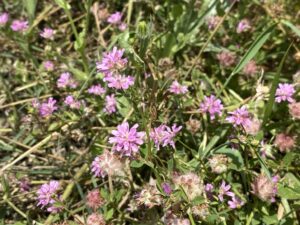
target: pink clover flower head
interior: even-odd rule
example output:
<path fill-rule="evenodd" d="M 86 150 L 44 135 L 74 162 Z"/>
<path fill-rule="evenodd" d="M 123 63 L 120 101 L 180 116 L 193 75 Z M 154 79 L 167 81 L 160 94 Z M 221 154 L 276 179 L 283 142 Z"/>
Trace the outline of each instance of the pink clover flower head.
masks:
<path fill-rule="evenodd" d="M 275 202 L 275 198 L 278 191 L 277 188 L 278 183 L 279 179 L 279 176 L 275 176 L 271 178 L 263 174 L 260 174 L 254 181 L 251 185 L 252 189 L 252 191 L 250 191 L 262 200 L 268 202 Z"/>
<path fill-rule="evenodd" d="M 99 84 L 95 85 L 93 85 L 86 91 L 90 94 L 92 94 L 100 96 L 101 95 L 105 93 L 105 89 Z"/>
<path fill-rule="evenodd" d="M 292 84 L 284 83 L 280 83 L 279 86 L 276 91 L 275 96 L 275 101 L 279 103 L 283 101 L 289 101 L 287 102 L 292 103 L 294 102 L 293 95 L 295 92 L 295 90 Z"/>
<path fill-rule="evenodd" d="M 246 107 L 247 106 L 241 106 L 243 107 L 239 108 L 232 112 L 229 112 L 230 116 L 229 116 L 225 119 L 230 123 L 231 123 L 235 126 L 244 126 L 244 127 L 251 123 L 250 115 Z"/>
<path fill-rule="evenodd" d="M 118 75 L 114 75 L 116 76 L 113 76 L 106 78 L 107 84 L 108 82 L 108 87 L 112 88 L 125 90 L 129 88 L 130 86 L 134 85 L 134 82 L 135 78 L 131 76 Z"/>
<path fill-rule="evenodd" d="M 229 67 L 235 64 L 236 59 L 236 55 L 234 53 L 227 51 L 222 51 L 221 53 L 217 54 L 217 58 L 222 66 L 227 67 Z"/>
<path fill-rule="evenodd" d="M 155 147 L 156 145 L 157 150 L 160 150 L 160 146 L 166 147 L 164 146 L 171 145 L 174 149 L 175 147 L 175 143 L 173 139 L 174 139 L 176 135 L 182 128 L 182 126 L 177 127 L 177 126 L 175 123 L 171 128 L 163 124 L 153 129 L 152 130 L 150 133 L 150 138 L 154 141 Z"/>
<path fill-rule="evenodd" d="M 50 28 L 44 28 L 42 32 L 41 31 L 40 36 L 46 39 L 53 39 L 54 34 L 54 30 Z"/>
<path fill-rule="evenodd" d="M 300 119 L 300 102 L 292 102 L 294 103 L 290 103 L 288 106 L 290 115 L 291 115 L 293 119 Z"/>
<path fill-rule="evenodd" d="M 120 24 L 121 22 L 122 16 L 123 16 L 121 12 L 116 12 L 112 14 L 108 17 L 107 22 L 111 24 Z"/>
<path fill-rule="evenodd" d="M 54 69 L 54 63 L 53 62 L 48 60 L 48 61 L 43 62 L 43 64 L 44 68 L 48 71 L 53 71 Z"/>
<path fill-rule="evenodd" d="M 96 210 L 104 204 L 104 200 L 101 195 L 98 189 L 94 189 L 94 190 L 88 192 L 88 194 L 86 196 L 86 204 L 91 208 L 94 210 Z"/>
<path fill-rule="evenodd" d="M 60 88 L 67 88 L 65 87 L 76 88 L 77 86 L 77 82 L 74 80 L 69 72 L 66 72 L 62 73 L 57 81 L 57 87 Z"/>
<path fill-rule="evenodd" d="M 100 155 L 95 158 L 92 163 L 91 168 L 92 173 L 97 177 L 101 177 L 103 178 L 107 176 L 108 175 L 113 176 L 117 175 L 121 175 L 124 173 L 123 168 L 124 167 L 122 163 L 119 159 L 114 153 L 107 150 L 103 150 L 105 151 Z"/>
<path fill-rule="evenodd" d="M 121 23 L 118 27 L 119 30 L 121 31 L 125 31 L 127 28 L 127 24 L 125 23 Z"/>
<path fill-rule="evenodd" d="M 224 195 L 230 196 L 234 196 L 234 193 L 230 191 L 231 187 L 232 186 L 228 184 L 227 186 L 224 180 L 222 180 L 221 187 L 220 185 L 218 197 L 221 202 L 225 201 L 224 200 Z"/>
<path fill-rule="evenodd" d="M 103 73 L 114 72 L 119 70 L 124 69 L 127 63 L 128 62 L 126 58 L 122 58 L 124 53 L 125 49 L 119 49 L 116 47 L 114 47 L 112 51 L 104 53 L 103 56 L 102 61 L 97 63 L 96 68 L 97 66 L 98 71 Z"/>
<path fill-rule="evenodd" d="M 2 26 L 6 25 L 7 21 L 8 23 L 9 18 L 9 14 L 5 12 L 1 14 L 0 15 L 0 26 Z"/>
<path fill-rule="evenodd" d="M 28 29 L 29 25 L 28 26 L 28 21 L 24 20 L 14 20 L 11 25 L 11 29 L 16 32 L 24 32 Z"/>
<path fill-rule="evenodd" d="M 56 105 L 56 103 L 57 101 L 51 97 L 50 97 L 47 102 L 45 102 L 41 104 L 40 104 L 39 108 L 39 112 L 42 117 L 47 117 L 51 115 L 52 115 L 53 112 L 59 108 Z"/>
<path fill-rule="evenodd" d="M 132 156 L 139 151 L 139 147 L 144 143 L 143 139 L 145 135 L 145 132 L 137 132 L 138 124 L 136 124 L 130 128 L 128 122 L 125 122 L 117 126 L 117 130 L 113 130 L 112 133 L 113 137 L 109 137 L 109 143 L 114 144 L 113 149 L 113 151 L 119 153 L 124 156 Z"/>
<path fill-rule="evenodd" d="M 116 112 L 116 106 L 117 102 L 114 96 L 114 94 L 110 95 L 107 95 L 105 99 L 105 105 L 104 112 L 106 112 L 108 114 L 112 114 L 112 113 Z"/>
<path fill-rule="evenodd" d="M 66 97 L 64 101 L 64 103 L 70 107 L 70 108 L 75 109 L 79 109 L 81 106 L 81 102 L 75 99 L 74 98 L 72 95 L 70 95 Z"/>
<path fill-rule="evenodd" d="M 54 180 L 53 180 L 48 183 L 42 185 L 37 192 L 38 197 L 37 195 L 38 202 L 37 206 L 39 206 L 43 209 L 45 207 L 47 207 L 47 211 L 52 212 L 58 211 L 58 208 L 53 206 L 56 202 L 57 200 L 55 199 L 59 199 L 57 192 L 59 188 L 59 182 Z"/>
<path fill-rule="evenodd" d="M 181 85 L 179 84 L 177 80 L 174 80 L 169 89 L 170 92 L 176 94 L 184 94 L 188 92 L 188 90 L 187 86 Z"/>
<path fill-rule="evenodd" d="M 206 96 L 205 95 L 204 100 L 200 105 L 200 109 L 202 113 L 209 113 L 210 115 L 211 120 L 213 120 L 215 119 L 215 115 L 217 115 L 221 116 L 222 114 L 223 106 L 220 99 L 218 99 L 213 95 L 212 95 L 208 97 Z"/>
<path fill-rule="evenodd" d="M 244 19 L 240 21 L 237 26 L 236 31 L 238 33 L 240 33 L 248 31 L 252 28 L 251 27 L 249 20 L 245 19 Z"/>
<path fill-rule="evenodd" d="M 248 76 L 252 76 L 256 74 L 258 69 L 256 62 L 254 60 L 250 60 L 245 66 L 243 69 L 243 73 Z"/>
<path fill-rule="evenodd" d="M 228 204 L 231 209 L 239 208 L 243 206 L 245 204 L 244 201 L 241 200 L 241 199 L 234 195 L 235 196 L 232 196 L 231 200 L 228 201 Z"/>

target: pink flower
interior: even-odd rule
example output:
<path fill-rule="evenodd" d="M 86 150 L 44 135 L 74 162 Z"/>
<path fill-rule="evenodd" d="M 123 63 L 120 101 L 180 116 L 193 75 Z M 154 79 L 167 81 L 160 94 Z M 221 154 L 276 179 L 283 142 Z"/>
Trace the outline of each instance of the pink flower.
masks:
<path fill-rule="evenodd" d="M 293 102 L 295 103 L 291 103 L 287 106 L 289 107 L 289 112 L 293 119 L 300 119 L 300 102 Z"/>
<path fill-rule="evenodd" d="M 238 33 L 246 32 L 247 31 L 251 29 L 251 26 L 249 20 L 245 19 L 244 19 L 240 21 L 237 26 L 236 31 Z"/>
<path fill-rule="evenodd" d="M 97 63 L 97 67 L 98 71 L 103 73 L 114 72 L 119 70 L 124 69 L 127 63 L 128 62 L 126 58 L 122 58 L 125 50 L 123 49 L 117 49 L 117 47 L 114 47 L 112 51 L 104 53 L 103 56 L 102 61 Z"/>
<path fill-rule="evenodd" d="M 117 104 L 116 100 L 114 96 L 114 94 L 110 95 L 107 95 L 105 99 L 105 105 L 104 112 L 108 113 L 106 114 L 111 114 L 115 112 L 116 112 L 116 104 Z"/>
<path fill-rule="evenodd" d="M 234 196 L 234 193 L 230 191 L 231 187 L 232 186 L 228 184 L 227 186 L 225 182 L 223 179 L 221 185 L 219 189 L 219 193 L 218 197 L 221 202 L 225 201 L 224 200 L 224 195 L 230 196 Z"/>
<path fill-rule="evenodd" d="M 99 84 L 95 85 L 93 85 L 89 88 L 87 92 L 91 94 L 97 95 L 99 96 L 105 93 L 105 89 Z"/>
<path fill-rule="evenodd" d="M 257 177 L 256 178 L 252 184 L 251 183 L 252 191 L 250 191 L 262 200 L 268 202 L 275 202 L 275 198 L 277 193 L 277 185 L 279 178 L 279 176 L 275 176 L 271 179 L 265 175 L 263 174 L 262 174 Z"/>
<path fill-rule="evenodd" d="M 122 13 L 120 12 L 116 12 L 112 14 L 108 17 L 107 22 L 111 24 L 117 24 L 121 23 L 122 15 Z"/>
<path fill-rule="evenodd" d="M 77 100 L 76 101 L 72 95 L 70 95 L 66 97 L 64 103 L 70 107 L 70 108 L 75 109 L 79 109 L 81 106 L 81 102 Z"/>
<path fill-rule="evenodd" d="M 236 58 L 235 54 L 227 51 L 222 51 L 221 53 L 217 54 L 217 58 L 222 66 L 227 67 L 229 67 L 233 65 L 234 63 L 235 65 Z"/>
<path fill-rule="evenodd" d="M 86 203 L 88 206 L 94 210 L 98 209 L 100 207 L 104 204 L 104 199 L 102 198 L 98 189 L 94 189 L 94 190 L 88 192 L 87 196 L 86 197 Z"/>
<path fill-rule="evenodd" d="M 245 75 L 252 76 L 256 74 L 258 69 L 255 61 L 254 60 L 250 60 L 245 66 L 243 69 L 243 72 Z"/>
<path fill-rule="evenodd" d="M 127 24 L 125 23 L 121 23 L 118 27 L 120 31 L 125 31 L 127 28 Z"/>
<path fill-rule="evenodd" d="M 138 152 L 139 150 L 139 146 L 143 144 L 144 143 L 143 139 L 145 135 L 145 132 L 137 132 L 138 124 L 135 124 L 131 129 L 128 124 L 129 123 L 125 122 L 117 126 L 117 130 L 113 130 L 112 133 L 115 136 L 109 138 L 109 143 L 114 144 L 113 149 L 113 151 L 120 153 L 122 155 L 127 156 L 131 156 Z"/>
<path fill-rule="evenodd" d="M 28 28 L 28 21 L 22 20 L 14 20 L 11 25 L 11 29 L 16 32 L 23 32 L 27 30 Z"/>
<path fill-rule="evenodd" d="M 171 195 L 172 191 L 172 188 L 169 183 L 163 183 L 162 186 L 162 188 L 165 194 L 167 195 Z"/>
<path fill-rule="evenodd" d="M 59 183 L 60 182 L 52 180 L 54 181 L 51 181 L 47 184 L 43 184 L 37 192 L 38 198 L 38 202 L 37 206 L 41 206 L 41 208 L 48 207 L 47 210 L 48 211 L 53 212 L 51 211 L 56 211 L 59 209 L 53 206 L 57 199 L 59 199 L 59 197 L 56 192 L 58 191 L 59 187 Z"/>
<path fill-rule="evenodd" d="M 222 114 L 223 106 L 221 102 L 221 100 L 217 99 L 216 98 L 214 95 L 212 95 L 208 97 L 206 96 L 205 95 L 204 100 L 200 105 L 200 109 L 202 113 L 209 113 L 210 115 L 211 120 L 213 120 L 215 119 L 215 115 L 217 115 L 221 116 Z"/>
<path fill-rule="evenodd" d="M 91 167 L 91 171 L 93 172 L 96 177 L 101 177 L 103 178 L 108 175 L 110 176 L 121 175 L 123 174 L 123 165 L 117 156 L 111 152 L 107 151 L 109 150 L 104 150 L 104 151 L 101 155 L 96 157 L 92 163 Z"/>
<path fill-rule="evenodd" d="M 209 183 L 208 182 L 205 186 L 205 190 L 204 188 L 207 197 L 208 199 L 213 200 L 213 191 L 214 187 L 213 184 Z"/>
<path fill-rule="evenodd" d="M 40 103 L 38 99 L 36 99 L 32 100 L 31 104 L 32 102 L 32 107 L 36 109 L 38 109 L 40 107 Z"/>
<path fill-rule="evenodd" d="M 43 64 L 44 68 L 48 71 L 53 71 L 54 69 L 54 63 L 51 61 L 47 61 L 43 62 Z"/>
<path fill-rule="evenodd" d="M 64 72 L 66 73 L 62 73 L 57 81 L 57 87 L 60 88 L 67 88 L 65 87 L 76 88 L 77 86 L 77 82 L 72 78 L 70 73 L 68 72 Z"/>
<path fill-rule="evenodd" d="M 53 29 L 49 28 L 44 28 L 42 32 L 41 31 L 40 36 L 46 39 L 53 39 L 54 31 Z"/>
<path fill-rule="evenodd" d="M 287 101 L 291 103 L 293 103 L 294 102 L 293 95 L 295 93 L 295 89 L 294 89 L 293 85 L 285 83 L 280 83 L 279 86 L 276 91 L 275 96 L 276 96 L 275 101 L 279 103 L 282 101 Z"/>
<path fill-rule="evenodd" d="M 234 195 L 233 197 L 232 195 L 232 199 L 228 201 L 228 204 L 231 209 L 239 208 L 243 206 L 245 203 L 239 198 Z"/>
<path fill-rule="evenodd" d="M 276 135 L 274 143 L 279 149 L 282 153 L 288 152 L 294 148 L 295 146 L 296 148 L 296 143 L 295 136 L 292 136 L 285 133 L 280 133 Z"/>
<path fill-rule="evenodd" d="M 50 97 L 47 102 L 45 102 L 41 104 L 40 104 L 39 108 L 39 112 L 42 117 L 47 117 L 51 115 L 52 115 L 53 112 L 59 108 L 56 106 L 55 105 L 57 101 L 51 97 Z"/>
<path fill-rule="evenodd" d="M 207 22 L 208 26 L 209 31 L 210 30 L 214 30 L 220 21 L 221 19 L 221 17 L 217 16 L 212 16 L 210 17 L 209 18 Z"/>
<path fill-rule="evenodd" d="M 182 126 L 177 127 L 177 126 L 175 123 L 171 128 L 163 124 L 158 127 L 154 128 L 150 133 L 150 137 L 154 142 L 157 149 L 158 150 L 160 150 L 160 145 L 164 147 L 168 145 L 170 145 L 174 148 L 175 148 L 175 144 L 173 139 L 174 139 L 177 133 L 181 130 Z"/>
<path fill-rule="evenodd" d="M 0 26 L 3 26 L 7 24 L 5 23 L 7 23 L 9 18 L 9 14 L 5 12 L 1 14 L 0 15 Z"/>
<path fill-rule="evenodd" d="M 243 107 L 239 108 L 232 112 L 229 112 L 230 116 L 227 117 L 226 120 L 231 123 L 235 126 L 239 125 L 243 126 L 247 126 L 250 122 L 251 124 L 250 115 L 246 107 L 247 106 L 241 106 Z"/>
<path fill-rule="evenodd" d="M 93 213 L 87 217 L 87 225 L 106 225 L 105 219 L 104 219 L 103 215 L 97 213 Z"/>
<path fill-rule="evenodd" d="M 181 85 L 179 84 L 177 80 L 174 80 L 169 89 L 170 92 L 176 94 L 184 94 L 188 92 L 187 86 Z"/>
<path fill-rule="evenodd" d="M 125 90 L 127 89 L 134 84 L 134 82 L 135 78 L 131 76 L 117 75 L 116 75 L 106 78 L 106 82 L 108 83 L 108 87 L 117 89 L 121 89 Z"/>

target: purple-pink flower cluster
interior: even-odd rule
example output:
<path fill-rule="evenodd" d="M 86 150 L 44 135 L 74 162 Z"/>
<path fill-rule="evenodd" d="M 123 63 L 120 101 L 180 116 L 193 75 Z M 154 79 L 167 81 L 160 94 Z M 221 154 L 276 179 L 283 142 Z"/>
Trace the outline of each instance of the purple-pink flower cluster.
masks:
<path fill-rule="evenodd" d="M 53 39 L 54 34 L 54 30 L 50 28 L 44 28 L 42 32 L 41 31 L 40 36 L 46 39 Z"/>
<path fill-rule="evenodd" d="M 126 58 L 122 58 L 125 50 L 123 49 L 118 50 L 115 46 L 112 51 L 103 54 L 103 56 L 102 61 L 97 63 L 97 67 L 98 71 L 104 74 L 104 79 L 102 80 L 108 83 L 108 87 L 112 88 L 125 90 L 127 89 L 134 84 L 134 77 L 130 76 L 121 75 L 121 73 L 125 68 L 128 62 Z"/>
<path fill-rule="evenodd" d="M 214 95 L 208 96 L 210 97 L 205 96 L 203 101 L 200 105 L 200 111 L 203 113 L 209 113 L 210 115 L 211 120 L 214 120 L 216 115 L 217 115 L 221 116 L 222 114 L 223 106 L 220 99 L 217 99 Z"/>
<path fill-rule="evenodd" d="M 6 25 L 7 21 L 8 23 L 9 18 L 9 14 L 5 12 L 1 14 L 0 15 L 0 26 L 2 26 Z"/>
<path fill-rule="evenodd" d="M 93 85 L 86 91 L 90 94 L 92 94 L 100 96 L 101 95 L 105 93 L 105 89 L 99 84 L 95 85 Z"/>
<path fill-rule="evenodd" d="M 225 119 L 230 123 L 231 123 L 235 126 L 242 126 L 244 127 L 251 123 L 250 113 L 249 112 L 246 107 L 247 106 L 242 106 L 242 107 L 237 109 L 232 112 L 229 112 L 230 116 L 229 116 Z"/>
<path fill-rule="evenodd" d="M 108 17 L 107 22 L 113 25 L 117 25 L 119 29 L 119 30 L 123 31 L 127 28 L 127 24 L 123 22 L 122 23 L 122 18 L 123 14 L 120 12 L 116 12 L 112 14 Z"/>
<path fill-rule="evenodd" d="M 160 146 L 164 147 L 168 145 L 173 146 L 171 147 L 175 148 L 175 144 L 174 139 L 176 135 L 182 128 L 182 126 L 178 126 L 175 124 L 171 127 L 166 126 L 168 125 L 163 124 L 153 129 L 152 130 L 150 133 L 150 138 L 154 141 L 155 147 L 156 145 L 157 150 L 160 150 Z"/>
<path fill-rule="evenodd" d="M 41 103 L 37 100 L 33 100 L 32 105 L 35 108 L 39 111 L 40 116 L 45 117 L 47 117 L 53 114 L 53 112 L 57 110 L 59 108 L 56 105 L 56 103 L 57 101 L 51 97 L 48 100 L 42 103 Z"/>
<path fill-rule="evenodd" d="M 294 102 L 293 95 L 295 92 L 295 90 L 292 84 L 282 83 L 280 83 L 279 86 L 276 91 L 275 96 L 275 101 L 279 103 L 283 101 L 288 101 L 286 102 L 292 103 Z"/>
<path fill-rule="evenodd" d="M 29 25 L 28 26 L 28 21 L 24 20 L 14 20 L 11 25 L 11 29 L 16 32 L 24 32 L 28 29 Z"/>
<path fill-rule="evenodd" d="M 117 102 L 114 96 L 114 94 L 110 95 L 107 95 L 105 98 L 105 105 L 104 112 L 108 113 L 106 114 L 111 114 L 115 112 L 116 112 L 116 106 Z"/>
<path fill-rule="evenodd" d="M 78 84 L 77 83 L 72 77 L 70 73 L 69 72 L 66 72 L 62 73 L 57 81 L 57 87 L 60 88 L 65 88 L 67 87 L 72 88 L 76 88 Z"/>
<path fill-rule="evenodd" d="M 188 90 L 187 86 L 186 86 L 179 84 L 177 80 L 174 80 L 169 89 L 170 92 L 176 94 L 184 94 L 188 92 Z"/>
<path fill-rule="evenodd" d="M 37 192 L 38 203 L 37 206 L 39 206 L 43 209 L 45 207 L 47 207 L 47 211 L 50 212 L 57 212 L 61 209 L 60 208 L 53 205 L 57 202 L 58 202 L 59 198 L 60 198 L 57 192 L 59 188 L 59 182 L 54 180 L 52 181 L 48 182 L 50 183 L 43 184 Z"/>
<path fill-rule="evenodd" d="M 113 137 L 109 137 L 109 143 L 114 145 L 113 146 L 112 150 L 117 153 L 119 153 L 123 156 L 134 156 L 139 150 L 140 145 L 144 144 L 144 140 L 145 132 L 137 132 L 138 124 L 136 124 L 132 127 L 130 129 L 128 122 L 125 122 L 117 126 L 117 130 L 113 130 L 112 133 Z"/>

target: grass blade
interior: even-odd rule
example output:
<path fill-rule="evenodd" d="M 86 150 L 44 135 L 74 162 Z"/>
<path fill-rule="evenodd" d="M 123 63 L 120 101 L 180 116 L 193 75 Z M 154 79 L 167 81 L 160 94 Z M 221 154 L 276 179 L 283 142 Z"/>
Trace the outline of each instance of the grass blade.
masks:
<path fill-rule="evenodd" d="M 300 29 L 295 26 L 290 22 L 285 20 L 282 20 L 281 23 L 290 28 L 294 33 L 300 37 Z"/>
<path fill-rule="evenodd" d="M 267 29 L 259 35 L 255 41 L 254 41 L 246 53 L 242 58 L 238 64 L 232 72 L 224 84 L 223 88 L 220 91 L 218 95 L 220 95 L 225 87 L 226 87 L 235 74 L 239 73 L 248 62 L 256 55 L 259 50 L 264 44 L 267 41 L 276 25 L 277 24 L 273 24 Z"/>

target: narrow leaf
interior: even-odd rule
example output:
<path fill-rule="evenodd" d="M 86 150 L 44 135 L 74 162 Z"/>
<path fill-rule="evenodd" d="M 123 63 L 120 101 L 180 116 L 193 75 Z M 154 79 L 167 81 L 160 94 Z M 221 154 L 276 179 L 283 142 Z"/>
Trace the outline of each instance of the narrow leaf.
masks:
<path fill-rule="evenodd" d="M 300 37 L 300 29 L 295 26 L 290 22 L 285 20 L 282 20 L 281 23 L 290 28 L 294 33 Z"/>

